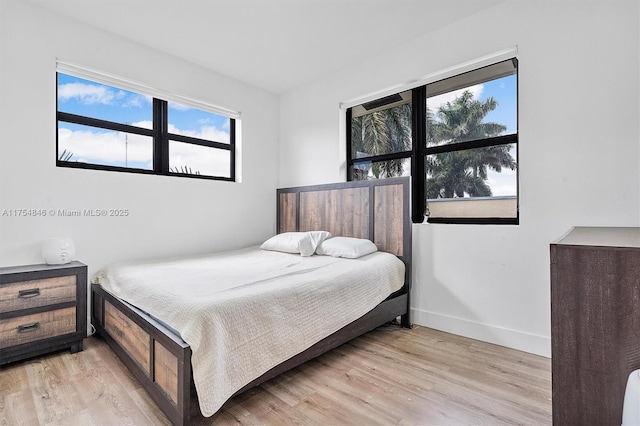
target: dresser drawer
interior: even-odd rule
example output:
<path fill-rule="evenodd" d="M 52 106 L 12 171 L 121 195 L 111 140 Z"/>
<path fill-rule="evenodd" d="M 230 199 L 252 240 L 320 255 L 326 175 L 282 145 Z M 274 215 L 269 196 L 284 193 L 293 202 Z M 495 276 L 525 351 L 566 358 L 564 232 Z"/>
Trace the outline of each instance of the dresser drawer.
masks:
<path fill-rule="evenodd" d="M 67 302 L 75 302 L 76 298 L 76 275 L 69 275 L 58 277 L 48 278 L 11 283 L 0 287 L 0 313 L 3 313 Z"/>
<path fill-rule="evenodd" d="M 72 333 L 76 331 L 76 307 L 67 308 L 0 320 L 0 348 L 4 348 L 40 340 Z"/>

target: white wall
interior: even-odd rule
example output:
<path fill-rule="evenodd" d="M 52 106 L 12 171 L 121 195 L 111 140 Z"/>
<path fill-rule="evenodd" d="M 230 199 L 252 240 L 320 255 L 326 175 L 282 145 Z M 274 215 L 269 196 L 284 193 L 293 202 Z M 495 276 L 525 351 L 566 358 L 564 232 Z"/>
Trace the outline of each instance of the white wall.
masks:
<path fill-rule="evenodd" d="M 120 208 L 129 210 L 129 217 L 16 217 L 0 216 L 0 266 L 41 263 L 40 244 L 48 236 L 69 236 L 75 241 L 78 260 L 88 264 L 90 274 L 110 262 L 127 259 L 198 253 L 242 247 L 263 241 L 275 231 L 275 192 L 277 180 L 278 116 L 278 100 L 276 96 L 154 50 L 139 45 L 21 1 L 0 0 L 0 29 L 0 209 L 75 209 Z M 55 167 L 56 109 L 56 58 L 112 74 L 162 90 L 229 108 L 242 112 L 242 183 L 61 168 Z"/>
<path fill-rule="evenodd" d="M 283 96 L 280 103 L 281 140 L 279 182 L 281 186 L 322 183 L 344 180 L 344 125 L 337 104 L 397 84 L 401 84 L 516 45 L 519 53 L 519 134 L 520 226 L 413 225 L 413 322 L 420 324 L 548 356 L 550 352 L 550 309 L 549 244 L 575 225 L 640 226 L 639 124 L 639 8 L 636 0 L 528 2 L 509 0 L 488 10 L 428 35 L 429 17 L 425 17 L 425 35 Z"/>

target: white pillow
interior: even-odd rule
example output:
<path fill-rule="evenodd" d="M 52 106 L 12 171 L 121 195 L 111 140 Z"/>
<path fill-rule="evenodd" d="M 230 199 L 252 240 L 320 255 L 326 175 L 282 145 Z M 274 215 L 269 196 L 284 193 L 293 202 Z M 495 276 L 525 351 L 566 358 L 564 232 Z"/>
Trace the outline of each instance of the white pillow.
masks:
<path fill-rule="evenodd" d="M 314 254 L 317 247 L 324 241 L 329 238 L 331 238 L 332 234 L 330 232 L 326 231 L 310 231 L 306 232 L 309 236 L 311 243 L 313 247 L 313 252 L 312 250 L 311 254 Z"/>
<path fill-rule="evenodd" d="M 376 245 L 371 241 L 367 239 L 363 239 L 348 237 L 332 237 L 322 242 L 316 249 L 316 253 L 320 255 L 327 255 L 335 257 L 350 258 L 354 259 L 377 251 Z"/>
<path fill-rule="evenodd" d="M 301 254 L 301 256 L 309 256 L 313 255 L 318 245 L 325 239 L 332 235 L 326 231 L 311 231 L 307 232 L 289 232 L 278 234 L 270 238 L 259 247 L 264 250 L 278 251 L 283 252 Z"/>

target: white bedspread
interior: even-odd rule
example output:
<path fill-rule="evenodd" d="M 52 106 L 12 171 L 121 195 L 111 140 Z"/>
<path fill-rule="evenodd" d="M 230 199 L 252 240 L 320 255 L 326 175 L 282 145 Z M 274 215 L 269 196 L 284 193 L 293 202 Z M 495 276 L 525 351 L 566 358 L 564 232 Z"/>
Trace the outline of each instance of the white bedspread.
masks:
<path fill-rule="evenodd" d="M 401 288 L 404 281 L 404 264 L 394 255 L 378 252 L 356 259 L 340 259 L 327 256 L 302 257 L 298 255 L 267 251 L 254 247 L 245 249 L 186 259 L 114 264 L 97 272 L 92 280 L 116 296 L 140 308 L 174 328 L 191 347 L 193 374 L 202 415 L 212 416 L 226 400 L 245 385 L 283 361 L 301 352 L 371 310 L 391 293 Z"/>

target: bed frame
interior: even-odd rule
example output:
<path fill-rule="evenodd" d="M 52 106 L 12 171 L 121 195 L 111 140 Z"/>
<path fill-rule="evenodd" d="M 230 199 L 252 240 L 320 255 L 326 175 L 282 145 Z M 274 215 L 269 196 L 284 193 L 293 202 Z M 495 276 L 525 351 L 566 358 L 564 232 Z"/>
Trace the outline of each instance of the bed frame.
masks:
<path fill-rule="evenodd" d="M 277 189 L 277 233 L 292 231 L 327 230 L 335 236 L 347 236 L 370 239 L 382 250 L 397 255 L 406 265 L 405 283 L 403 287 L 362 317 L 302 352 L 278 365 L 237 392 L 241 393 L 375 328 L 400 316 L 402 327 L 411 327 L 409 304 L 411 281 L 411 230 L 409 196 L 409 178 L 394 178 L 390 179 Z M 191 369 L 191 349 L 179 336 L 137 308 L 105 291 L 100 285 L 92 284 L 92 321 L 98 335 L 105 340 L 147 391 L 158 406 L 174 424 L 189 424 L 192 411 L 198 409 Z"/>

